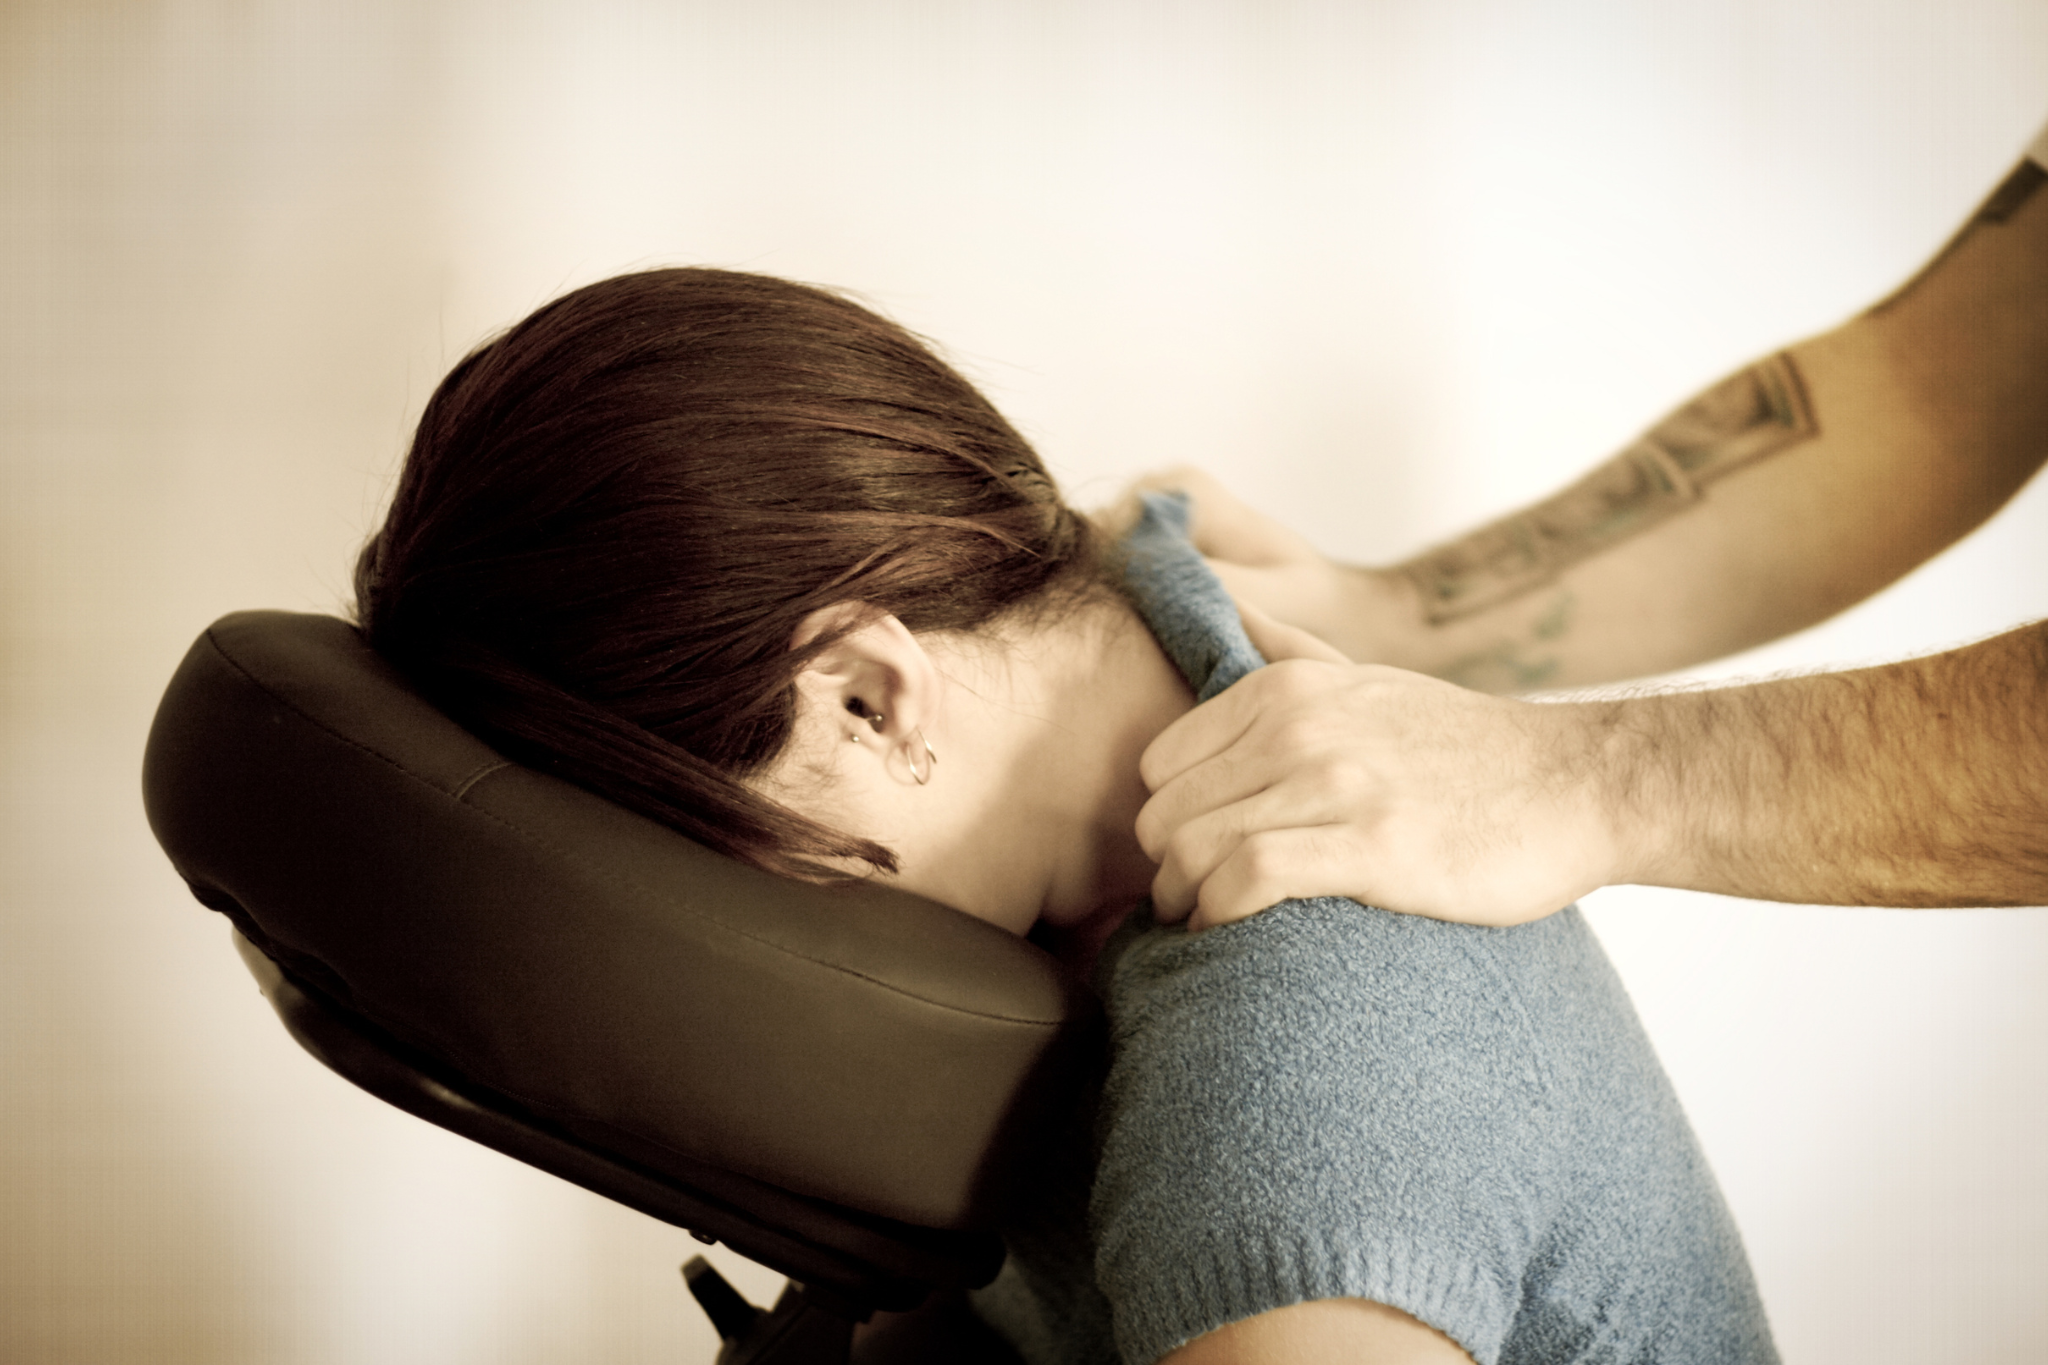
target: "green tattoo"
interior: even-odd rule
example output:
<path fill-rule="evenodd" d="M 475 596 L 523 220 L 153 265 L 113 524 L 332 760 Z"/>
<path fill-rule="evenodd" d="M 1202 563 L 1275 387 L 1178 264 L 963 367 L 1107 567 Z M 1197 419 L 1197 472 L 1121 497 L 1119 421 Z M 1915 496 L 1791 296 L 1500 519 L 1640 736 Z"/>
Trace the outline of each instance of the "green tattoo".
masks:
<path fill-rule="evenodd" d="M 1545 641 L 1560 639 L 1569 629 L 1572 609 L 1575 605 L 1575 597 L 1568 591 L 1560 593 L 1550 609 L 1536 621 L 1533 627 L 1534 638 Z"/>
<path fill-rule="evenodd" d="M 1535 645 L 1552 645 L 1568 633 L 1576 603 L 1573 593 L 1560 590 L 1554 602 L 1533 622 L 1527 643 L 1508 640 L 1461 657 L 1439 671 L 1439 677 L 1470 689 L 1493 693 L 1523 692 L 1539 689 L 1554 679 L 1563 663 L 1555 653 L 1541 653 L 1530 648 Z"/>

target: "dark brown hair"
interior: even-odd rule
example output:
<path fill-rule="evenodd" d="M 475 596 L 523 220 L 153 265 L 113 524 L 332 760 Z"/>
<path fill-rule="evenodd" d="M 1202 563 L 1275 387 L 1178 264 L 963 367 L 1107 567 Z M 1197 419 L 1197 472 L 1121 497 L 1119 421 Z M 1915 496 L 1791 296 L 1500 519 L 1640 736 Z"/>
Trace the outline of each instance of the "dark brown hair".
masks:
<path fill-rule="evenodd" d="M 821 827 L 736 780 L 776 757 L 792 733 L 796 677 L 825 639 L 790 650 L 797 624 L 814 609 L 849 600 L 898 617 L 912 632 L 971 630 L 1097 579 L 1097 541 L 1086 521 L 1066 507 L 1034 451 L 976 390 L 905 330 L 840 296 L 774 278 L 704 269 L 661 269 L 609 279 L 559 298 L 465 358 L 440 385 L 424 412 L 385 523 L 363 549 L 356 571 L 357 618 L 368 640 L 435 703 L 510 758 L 564 777 L 721 851 L 782 874 L 827 880 L 821 858 L 852 857 L 893 869 L 887 848 Z"/>

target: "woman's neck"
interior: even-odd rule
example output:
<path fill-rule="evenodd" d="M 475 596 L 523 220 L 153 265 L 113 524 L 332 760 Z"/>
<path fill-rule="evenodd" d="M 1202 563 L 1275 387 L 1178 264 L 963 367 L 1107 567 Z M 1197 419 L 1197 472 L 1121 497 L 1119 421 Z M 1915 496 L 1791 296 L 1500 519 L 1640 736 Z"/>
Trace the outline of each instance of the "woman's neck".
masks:
<path fill-rule="evenodd" d="M 953 895 L 940 897 L 1022 933 L 1035 918 L 1051 931 L 1096 939 L 1148 892 L 1155 868 L 1137 843 L 1133 824 L 1148 794 L 1138 774 L 1139 757 L 1153 738 L 1194 704 L 1191 691 L 1130 605 L 1108 595 L 987 635 L 949 642 L 944 666 L 952 684 L 946 729 L 960 752 L 954 771 L 963 839 L 934 852 L 952 863 Z M 981 907 L 1003 905 L 1000 915 Z"/>

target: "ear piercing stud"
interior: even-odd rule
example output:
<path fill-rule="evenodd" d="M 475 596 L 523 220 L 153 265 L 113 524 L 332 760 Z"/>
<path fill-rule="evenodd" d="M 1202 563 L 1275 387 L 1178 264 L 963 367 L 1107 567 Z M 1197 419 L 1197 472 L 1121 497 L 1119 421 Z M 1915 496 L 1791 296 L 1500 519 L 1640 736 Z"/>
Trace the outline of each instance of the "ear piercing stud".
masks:
<path fill-rule="evenodd" d="M 848 699 L 846 709 L 855 716 L 865 718 L 879 735 L 884 729 L 887 717 L 882 713 L 876 712 L 871 714 L 867 712 L 865 705 L 858 697 Z M 856 743 L 862 742 L 862 736 L 858 732 L 849 734 L 850 741 Z"/>

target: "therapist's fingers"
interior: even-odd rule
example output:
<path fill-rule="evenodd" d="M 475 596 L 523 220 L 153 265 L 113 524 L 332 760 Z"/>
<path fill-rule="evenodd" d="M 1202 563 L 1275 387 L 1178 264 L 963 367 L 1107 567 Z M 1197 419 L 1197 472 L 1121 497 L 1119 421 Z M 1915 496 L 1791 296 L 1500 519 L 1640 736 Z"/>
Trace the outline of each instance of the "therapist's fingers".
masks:
<path fill-rule="evenodd" d="M 1140 760 L 1140 774 L 1155 797 L 1141 814 L 1136 832 L 1149 857 L 1162 859 L 1165 838 L 1194 815 L 1243 799 L 1270 783 L 1276 770 L 1276 748 L 1309 738 L 1291 730 L 1256 744 L 1243 743 L 1249 730 L 1266 718 L 1284 717 L 1334 685 L 1335 677 L 1294 663 L 1297 659 L 1346 665 L 1344 657 L 1314 635 L 1279 622 L 1242 601 L 1237 608 L 1254 645 L 1273 665 L 1259 670 L 1179 720 L 1154 740 Z"/>
<path fill-rule="evenodd" d="M 1243 750 L 1242 758 L 1257 751 L 1246 745 L 1246 734 L 1257 725 L 1260 745 L 1270 745 L 1272 738 L 1264 732 L 1277 722 L 1314 714 L 1316 702 L 1342 682 L 1339 669 L 1312 660 L 1291 659 L 1256 670 L 1216 697 L 1181 716 L 1155 737 L 1140 758 L 1140 777 L 1155 795 L 1190 769 L 1226 751 Z"/>
<path fill-rule="evenodd" d="M 1260 714 L 1261 696 L 1270 682 L 1263 676 L 1273 670 L 1260 669 L 1210 701 L 1197 706 L 1172 722 L 1150 743 L 1140 757 L 1139 774 L 1148 789 L 1155 793 L 1188 769 L 1235 744 Z"/>
<path fill-rule="evenodd" d="M 1352 879 L 1360 851 L 1352 846 L 1345 826 L 1329 824 L 1256 830 L 1235 843 L 1199 884 L 1199 892 L 1188 920 L 1189 930 L 1198 932 L 1247 918 L 1287 900 L 1331 896 L 1357 896 Z"/>
<path fill-rule="evenodd" d="M 1206 843 L 1240 834 L 1254 814 L 1271 820 L 1280 814 L 1271 800 L 1250 808 L 1246 803 L 1279 785 L 1285 785 L 1300 763 L 1302 745 L 1312 741 L 1302 725 L 1256 709 L 1259 689 L 1248 689 L 1245 698 L 1255 705 L 1225 708 L 1221 697 L 1176 722 L 1188 728 L 1179 736 L 1162 735 L 1156 740 L 1184 746 L 1193 759 L 1182 764 L 1178 753 L 1170 760 L 1178 766 L 1171 777 L 1159 782 L 1137 816 L 1134 833 L 1148 857 L 1164 865 L 1211 867 L 1216 859 L 1197 856 Z M 1170 873 L 1162 884 L 1175 908 L 1186 909 L 1176 891 L 1178 883 Z M 1219 720 L 1211 727 L 1201 712 L 1213 709 Z M 1216 816 L 1230 811 L 1229 823 L 1218 826 Z"/>
<path fill-rule="evenodd" d="M 1352 884 L 1333 871 L 1325 855 L 1313 863 L 1288 864 L 1281 858 L 1284 850 L 1307 844 L 1327 855 L 1329 843 L 1343 839 L 1345 817 L 1370 802 L 1369 785 L 1340 758 L 1321 763 L 1295 766 L 1273 781 L 1232 802 L 1203 808 L 1173 827 L 1160 851 L 1151 893 L 1157 918 L 1170 923 L 1199 908 L 1198 923 L 1221 923 L 1287 898 L 1340 893 Z M 1267 895 L 1266 901 L 1238 908 L 1242 896 Z M 1233 869 L 1221 884 L 1215 878 L 1226 867 Z"/>
<path fill-rule="evenodd" d="M 1185 769 L 1154 792 L 1140 810 L 1133 830 L 1146 856 L 1163 865 L 1173 860 L 1178 839 L 1181 861 L 1188 861 L 1188 840 L 1200 838 L 1198 821 L 1238 806 L 1269 787 L 1280 770 L 1258 746 L 1232 745 Z"/>
<path fill-rule="evenodd" d="M 1160 866 L 1153 883 L 1153 901 L 1162 919 L 1173 920 L 1212 897 L 1206 883 L 1248 843 L 1254 844 L 1250 869 L 1239 867 L 1234 877 L 1283 898 L 1336 893 L 1356 886 L 1357 863 L 1342 877 L 1324 862 L 1302 867 L 1309 877 L 1293 876 L 1271 861 L 1277 850 L 1257 842 L 1262 835 L 1285 830 L 1326 830 L 1321 846 L 1327 854 L 1331 841 L 1347 842 L 1351 829 L 1372 826 L 1385 800 L 1385 785 L 1379 774 L 1348 747 L 1331 743 L 1325 717 L 1311 710 L 1261 718 L 1244 741 L 1190 768 L 1152 796 L 1139 815 L 1140 842 Z"/>
<path fill-rule="evenodd" d="M 1272 823 L 1272 815 L 1261 807 L 1271 804 L 1257 799 L 1267 793 L 1256 792 L 1246 799 L 1204 807 L 1169 827 L 1169 837 L 1147 852 L 1160 864 L 1150 889 L 1155 918 L 1164 923 L 1176 922 L 1195 910 L 1204 884 L 1246 838 Z M 1147 809 L 1163 801 L 1157 795 Z M 1165 827 L 1162 819 L 1154 828 Z"/>

